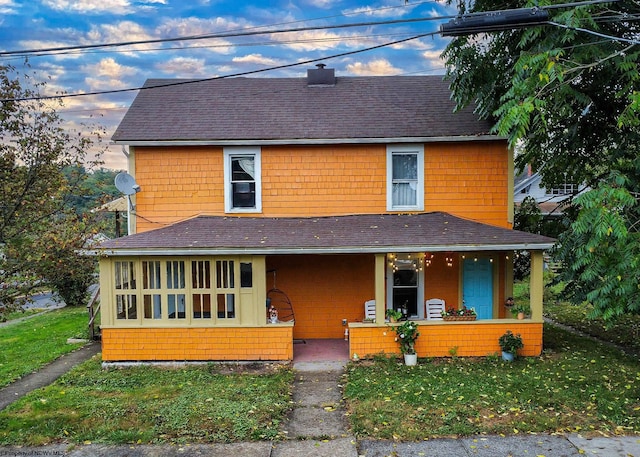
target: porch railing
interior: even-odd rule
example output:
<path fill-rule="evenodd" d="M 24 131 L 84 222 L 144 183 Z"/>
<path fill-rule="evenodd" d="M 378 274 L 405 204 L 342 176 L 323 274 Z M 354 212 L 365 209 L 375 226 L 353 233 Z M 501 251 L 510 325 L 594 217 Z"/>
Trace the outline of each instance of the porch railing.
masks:
<path fill-rule="evenodd" d="M 100 288 L 98 285 L 93 292 L 87 306 L 89 317 L 88 329 L 89 333 L 89 338 L 92 340 L 96 340 L 100 339 L 100 331 L 96 331 L 95 324 L 95 319 L 99 312 L 100 308 Z"/>

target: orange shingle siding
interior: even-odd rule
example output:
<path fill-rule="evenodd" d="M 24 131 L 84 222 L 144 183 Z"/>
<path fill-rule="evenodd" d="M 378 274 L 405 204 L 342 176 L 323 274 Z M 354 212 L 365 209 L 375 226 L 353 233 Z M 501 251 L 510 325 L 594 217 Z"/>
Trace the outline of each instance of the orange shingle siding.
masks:
<path fill-rule="evenodd" d="M 262 217 L 290 216 L 314 216 L 352 214 L 374 214 L 386 212 L 386 145 L 330 145 L 326 146 L 262 146 Z M 200 214 L 224 215 L 223 182 L 223 149 L 219 147 L 136 147 L 135 152 L 136 179 L 142 190 L 136 196 L 137 212 L 146 219 L 138 218 L 138 232 L 144 231 Z M 425 211 L 444 211 L 459 216 L 506 227 L 508 210 L 508 151 L 504 142 L 489 142 L 425 144 Z"/>
<path fill-rule="evenodd" d="M 374 267 L 375 261 L 373 255 L 301 256 L 268 256 L 267 261 L 267 270 L 276 270 L 276 286 L 287 293 L 292 303 L 295 314 L 294 338 L 321 338 L 343 338 L 346 327 L 342 326 L 342 319 L 346 319 L 350 322 L 361 321 L 364 317 L 364 302 L 374 297 Z M 267 288 L 273 287 L 273 279 L 270 274 L 267 278 Z"/>
<path fill-rule="evenodd" d="M 287 360 L 293 359 L 293 347 L 292 326 L 275 326 L 259 328 L 157 328 L 123 329 L 108 328 L 102 329 L 102 358 L 105 362 L 146 360 L 153 361 L 187 360 L 191 361 L 206 360 Z"/>
<path fill-rule="evenodd" d="M 508 329 L 517 334 L 521 334 L 524 342 L 524 347 L 518 354 L 525 356 L 539 356 L 542 351 L 542 339 L 543 323 L 484 323 L 480 322 L 472 323 L 467 322 L 449 323 L 419 324 L 420 335 L 416 344 L 416 350 L 419 357 L 446 357 L 451 356 L 451 351 L 456 348 L 455 354 L 459 356 L 477 356 L 482 357 L 500 352 L 498 338 Z M 350 328 L 350 358 L 356 353 L 360 358 L 373 356 L 382 352 L 388 354 L 399 354 L 399 348 L 398 343 L 394 341 L 395 333 L 391 327 L 358 326 Z"/>
<path fill-rule="evenodd" d="M 425 211 L 443 211 L 457 216 L 504 227 L 510 227 L 507 222 L 509 185 L 508 177 L 509 152 L 503 142 L 494 141 L 492 142 L 481 142 L 425 144 Z"/>
<path fill-rule="evenodd" d="M 146 219 L 138 218 L 137 227 L 139 232 L 146 231 L 202 213 L 220 213 L 224 211 L 223 188 L 223 163 L 222 148 L 192 147 L 176 147 L 172 148 L 135 148 L 136 180 L 142 189 L 136 196 L 136 212 Z"/>

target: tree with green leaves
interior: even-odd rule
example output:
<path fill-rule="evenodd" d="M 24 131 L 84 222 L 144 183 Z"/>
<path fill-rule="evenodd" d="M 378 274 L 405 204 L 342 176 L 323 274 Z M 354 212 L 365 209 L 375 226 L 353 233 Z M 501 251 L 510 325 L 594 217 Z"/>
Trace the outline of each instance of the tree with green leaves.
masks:
<path fill-rule="evenodd" d="M 79 304 L 83 298 L 76 293 L 69 293 L 69 288 L 85 288 L 87 274 L 94 274 L 96 260 L 79 256 L 79 251 L 98 229 L 87 217 L 66 206 L 69 196 L 77 194 L 83 180 L 68 180 L 64 173 L 66 167 L 95 166 L 98 162 L 100 150 L 94 156 L 91 152 L 100 144 L 103 131 L 99 129 L 76 131 L 67 130 L 57 110 L 62 106 L 60 99 L 49 99 L 39 96 L 46 86 L 32 74 L 19 75 L 13 67 L 0 65 L 0 283 L 0 309 L 5 310 L 19 306 L 36 286 L 52 286 L 70 305 Z"/>
<path fill-rule="evenodd" d="M 639 274 L 635 269 L 640 251 L 638 232 L 640 221 L 635 202 L 640 194 L 640 158 L 638 149 L 640 142 L 640 5 L 636 0 L 605 3 L 585 2 L 583 7 L 546 1 L 529 3 L 518 1 L 477 0 L 469 7 L 460 3 L 460 14 L 539 6 L 547 9 L 551 16 L 548 25 L 455 37 L 445 51 L 447 74 L 458 108 L 476 102 L 479 115 L 494 121 L 494 133 L 507 137 L 512 147 L 522 151 L 516 158 L 516 167 L 522 169 L 528 164 L 541 173 L 544 187 L 551 188 L 567 182 L 586 185 L 593 190 L 571 201 L 567 213 L 574 216 L 571 225 L 560 237 L 557 254 L 566 266 L 562 274 L 575 301 L 587 299 L 594 304 L 594 315 L 609 319 L 621 314 L 640 311 L 637 301 Z"/>

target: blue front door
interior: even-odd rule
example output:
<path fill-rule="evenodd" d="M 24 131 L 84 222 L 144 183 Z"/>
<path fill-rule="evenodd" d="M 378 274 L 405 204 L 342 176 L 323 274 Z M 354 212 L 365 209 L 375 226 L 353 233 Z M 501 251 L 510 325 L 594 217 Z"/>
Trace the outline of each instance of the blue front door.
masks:
<path fill-rule="evenodd" d="M 474 308 L 477 314 L 477 319 L 493 319 L 493 265 L 489 258 L 482 258 L 472 259 L 466 258 L 463 264 L 463 297 L 464 303 L 467 308 Z"/>

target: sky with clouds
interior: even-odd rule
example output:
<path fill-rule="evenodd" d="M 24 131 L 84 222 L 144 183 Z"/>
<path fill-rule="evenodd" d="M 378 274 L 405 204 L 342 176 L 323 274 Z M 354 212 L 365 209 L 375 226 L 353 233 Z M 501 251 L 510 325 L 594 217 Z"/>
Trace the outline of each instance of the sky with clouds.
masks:
<path fill-rule="evenodd" d="M 396 0 L 138 0 L 0 0 L 0 65 L 11 64 L 21 69 L 25 53 L 6 53 L 16 51 L 41 51 L 29 54 L 29 63 L 40 79 L 48 81 L 47 92 L 63 91 L 70 94 L 92 94 L 64 99 L 64 107 L 58 111 L 70 124 L 97 122 L 105 127 L 109 138 L 137 93 L 134 89 L 143 85 L 147 78 L 206 78 L 239 74 L 318 59 L 336 70 L 336 76 L 444 74 L 444 67 L 439 55 L 448 41 L 434 31 L 456 11 L 442 1 Z M 316 63 L 307 64 L 259 72 L 250 77 L 303 77 Z M 111 145 L 103 158 L 106 167 L 126 170 L 126 160 L 119 146 Z M 376 49 L 333 58 L 329 57 L 402 40 L 406 41 Z M 91 47 L 97 45 L 141 41 L 149 43 L 123 46 Z M 52 51 L 46 49 L 87 46 L 83 49 Z M 199 38 L 185 41 L 161 41 L 185 37 Z M 354 23 L 365 24 L 357 27 L 335 27 Z M 227 35 L 202 39 L 202 36 Z M 99 93 L 120 90 L 124 92 Z M 389 24 L 372 24 L 385 21 Z"/>

